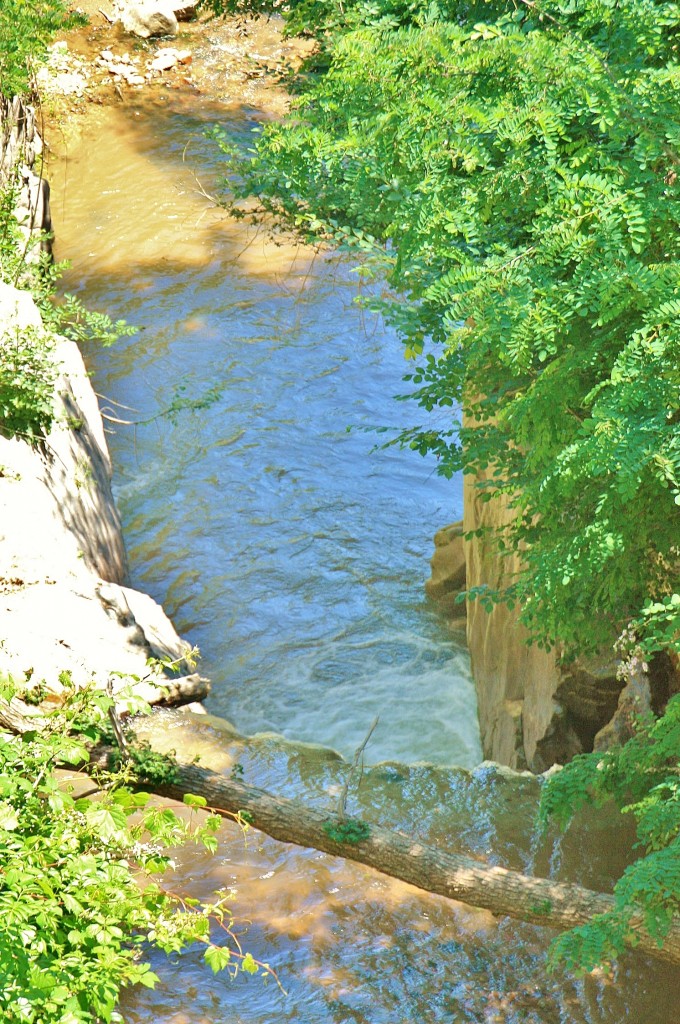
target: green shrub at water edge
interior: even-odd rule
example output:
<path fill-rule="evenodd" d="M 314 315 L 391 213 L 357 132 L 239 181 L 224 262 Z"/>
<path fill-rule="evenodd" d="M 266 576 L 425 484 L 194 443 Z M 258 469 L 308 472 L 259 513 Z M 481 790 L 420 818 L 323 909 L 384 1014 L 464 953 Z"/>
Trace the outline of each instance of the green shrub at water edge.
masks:
<path fill-rule="evenodd" d="M 57 334 L 79 342 L 94 340 L 101 344 L 110 344 L 121 336 L 136 333 L 123 321 L 114 322 L 106 315 L 87 310 L 75 296 L 67 295 L 57 304 L 54 299 L 57 284 L 66 264 L 55 264 L 46 252 L 41 251 L 42 238 L 38 232 L 27 240 L 19 226 L 14 212 L 17 199 L 17 186 L 10 182 L 0 194 L 0 281 L 30 292 L 42 316 L 43 328 L 0 325 L 0 434 L 9 438 L 17 436 L 33 444 L 48 433 L 54 416 L 54 386 L 58 372 L 54 357 Z"/>
<path fill-rule="evenodd" d="M 166 848 L 192 842 L 214 851 L 219 818 L 210 815 L 199 824 L 180 819 L 169 807 L 147 807 L 148 795 L 131 788 L 136 779 L 130 767 L 94 773 L 95 786 L 85 785 L 88 794 L 79 799 L 68 780 L 90 783 L 82 768 L 89 759 L 87 741 L 97 738 L 107 720 L 111 699 L 99 690 L 74 690 L 67 675 L 61 677 L 66 689 L 64 705 L 40 720 L 40 728 L 22 735 L 0 734 L 0 967 L 0 1016 L 5 1024 L 96 1024 L 122 1020 L 116 1010 L 121 989 L 138 983 L 153 988 L 157 980 L 144 957 L 146 947 L 174 952 L 198 941 L 205 946 L 205 961 L 214 969 L 259 971 L 252 957 L 221 943 L 230 936 L 230 915 L 225 894 L 218 894 L 210 905 L 177 893 L 164 880 L 173 865 Z M 0 678 L 0 700 L 9 701 L 20 692 L 12 680 Z M 138 713 L 146 706 L 129 696 L 129 709 Z M 75 766 L 66 776 L 56 774 L 59 763 Z M 211 941 L 211 924 L 222 932 L 222 942 Z M 185 800 L 190 807 L 206 805 L 200 797 Z"/>
<path fill-rule="evenodd" d="M 0 335 L 0 434 L 6 437 L 18 437 L 31 442 L 40 439 L 49 428 L 53 414 L 54 385 L 57 371 L 53 358 L 54 343 L 51 335 L 35 328 L 10 329 Z"/>

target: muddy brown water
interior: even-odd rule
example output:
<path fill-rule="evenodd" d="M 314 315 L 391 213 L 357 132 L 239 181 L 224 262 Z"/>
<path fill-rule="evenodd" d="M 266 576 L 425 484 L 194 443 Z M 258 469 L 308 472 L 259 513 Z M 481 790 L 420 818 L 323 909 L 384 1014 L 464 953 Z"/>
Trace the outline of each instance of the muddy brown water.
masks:
<path fill-rule="evenodd" d="M 162 600 L 181 631 L 200 646 L 214 689 L 208 707 L 247 733 L 280 732 L 244 742 L 219 720 L 168 714 L 161 731 L 169 748 L 194 752 L 217 770 L 242 765 L 246 781 L 323 806 L 333 806 L 344 777 L 343 761 L 329 747 L 351 755 L 377 711 L 382 719 L 369 748 L 370 768 L 349 797 L 355 813 L 481 858 L 606 889 L 624 866 L 629 839 L 610 817 L 586 816 L 560 841 L 535 837 L 532 826 L 540 783 L 475 766 L 481 756 L 466 652 L 421 594 L 434 530 L 460 513 L 460 486 L 437 478 L 432 465 L 393 449 L 372 454 L 375 426 L 404 426 L 416 415 L 393 400 L 405 371 L 398 344 L 381 323 L 356 309 L 357 278 L 342 260 L 318 255 L 229 219 L 206 199 L 219 177 L 220 157 L 204 131 L 217 123 L 244 145 L 257 123 L 282 112 L 284 95 L 250 72 L 283 53 L 273 25 L 261 25 L 245 34 L 232 26 L 193 28 L 185 41 L 195 51 L 190 79 L 141 91 L 123 90 L 54 137 L 50 169 L 58 257 L 73 261 L 64 284 L 91 305 L 138 325 L 138 337 L 86 354 L 96 387 L 110 413 L 150 423 L 116 430 L 110 439 L 135 584 Z M 549 933 L 425 894 L 363 867 L 293 847 L 225 825 L 214 858 L 192 849 L 178 852 L 171 888 L 203 897 L 222 887 L 232 892 L 245 947 L 276 969 L 287 994 L 256 979 L 213 977 L 196 949 L 177 957 L 152 956 L 160 988 L 127 993 L 123 1006 L 127 1024 L 421 1024 L 559 1024 L 667 1024 L 679 1018 L 680 972 L 638 957 L 627 956 L 614 974 L 575 978 L 545 971 Z M 214 387 L 219 397 L 203 410 L 154 418 L 175 401 L 207 394 Z"/>

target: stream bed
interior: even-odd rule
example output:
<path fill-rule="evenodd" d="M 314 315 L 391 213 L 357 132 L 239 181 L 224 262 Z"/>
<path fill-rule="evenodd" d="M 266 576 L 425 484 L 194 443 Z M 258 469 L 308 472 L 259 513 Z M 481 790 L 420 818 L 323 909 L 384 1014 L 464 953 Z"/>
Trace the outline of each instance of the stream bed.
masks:
<path fill-rule="evenodd" d="M 244 744 L 216 719 L 168 715 L 168 742 L 185 750 L 186 734 L 211 768 L 242 764 L 247 782 L 331 807 L 341 784 L 343 763 L 332 750 L 350 758 L 377 713 L 381 719 L 367 751 L 368 770 L 351 801 L 360 815 L 495 862 L 605 888 L 622 868 L 602 819 L 587 818 L 562 841 L 536 839 L 531 828 L 539 782 L 473 767 L 481 760 L 473 689 L 465 647 L 423 595 L 434 531 L 462 514 L 460 481 L 443 481 L 433 463 L 394 448 L 374 451 L 381 427 L 398 428 L 417 422 L 419 410 L 394 400 L 406 368 L 396 337 L 354 303 L 360 288 L 351 266 L 230 219 L 207 199 L 220 177 L 220 156 L 205 132 L 216 124 L 240 142 L 281 104 L 221 72 L 220 57 L 238 45 L 263 50 L 280 46 L 273 26 L 260 26 L 244 44 L 224 25 L 194 38 L 194 81 L 122 94 L 111 104 L 91 107 L 77 128 L 54 140 L 50 170 L 58 258 L 72 261 L 63 285 L 90 306 L 137 325 L 137 336 L 85 354 L 105 413 L 136 425 L 117 425 L 109 438 L 134 584 L 163 603 L 179 631 L 202 650 L 201 669 L 214 683 L 207 707 L 245 733 L 277 733 Z M 224 825 L 217 856 L 180 851 L 173 886 L 206 898 L 216 887 L 234 890 L 236 914 L 249 920 L 244 946 L 276 968 L 287 994 L 256 979 L 213 977 L 197 952 L 153 961 L 163 986 L 127 995 L 123 1009 L 128 1024 L 387 1024 L 485 1022 L 670 1024 L 680 990 L 680 973 L 635 957 L 627 958 L 616 974 L 580 980 L 545 973 L 548 933 L 424 894 L 357 865 L 281 844 Z M 203 408 L 180 409 L 198 398 Z"/>

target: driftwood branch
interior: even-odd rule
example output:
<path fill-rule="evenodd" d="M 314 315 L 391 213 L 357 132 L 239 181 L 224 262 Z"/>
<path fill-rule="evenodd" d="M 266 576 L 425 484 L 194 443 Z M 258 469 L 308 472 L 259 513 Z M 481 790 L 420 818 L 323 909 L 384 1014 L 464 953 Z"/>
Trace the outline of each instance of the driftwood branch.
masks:
<path fill-rule="evenodd" d="M 129 755 L 127 742 L 124 733 L 124 728 L 117 710 L 114 703 L 112 703 L 108 710 L 109 720 L 113 729 L 114 735 L 119 748 L 121 757 L 124 762 L 129 761 Z M 110 678 L 107 683 L 107 692 L 113 701 L 113 680 Z"/>
<path fill-rule="evenodd" d="M 343 842 L 333 838 L 340 818 L 335 814 L 314 809 L 192 764 L 180 764 L 175 783 L 160 785 L 143 785 L 146 790 L 179 800 L 187 793 L 203 796 L 213 811 L 229 817 L 242 813 L 255 828 L 280 841 L 314 849 L 364 864 L 429 892 L 489 910 L 497 916 L 506 916 L 559 930 L 570 929 L 614 908 L 614 897 L 577 886 L 529 876 L 446 851 L 371 823 L 366 838 L 358 842 Z M 645 932 L 641 919 L 632 921 L 630 946 L 646 954 L 680 965 L 680 921 L 673 924 L 661 947 Z M 107 751 L 100 750 L 92 756 L 94 764 L 106 763 Z"/>

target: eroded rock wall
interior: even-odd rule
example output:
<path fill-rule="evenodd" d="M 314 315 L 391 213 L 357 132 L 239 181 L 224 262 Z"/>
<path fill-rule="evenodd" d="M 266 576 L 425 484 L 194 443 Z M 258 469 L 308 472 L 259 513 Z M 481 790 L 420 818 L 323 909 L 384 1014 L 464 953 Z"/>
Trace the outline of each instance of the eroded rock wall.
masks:
<path fill-rule="evenodd" d="M 526 644 L 527 634 L 519 622 L 517 612 L 501 604 L 488 613 L 477 600 L 467 602 L 467 639 L 477 694 L 482 747 L 485 757 L 520 770 L 544 771 L 554 763 L 563 763 L 578 753 L 592 749 L 597 735 L 615 715 L 622 686 L 616 675 L 617 665 L 607 657 L 560 666 L 555 650 L 549 653 Z M 464 520 L 439 531 L 432 563 L 432 576 L 426 587 L 429 596 L 442 602 L 447 614 L 456 607 L 455 598 L 460 591 L 485 584 L 493 588 L 506 584 L 519 569 L 518 558 L 500 558 L 489 532 L 465 541 L 463 536 L 486 527 L 501 527 L 507 516 L 507 506 L 503 499 L 485 503 L 475 478 L 464 478 Z"/>

